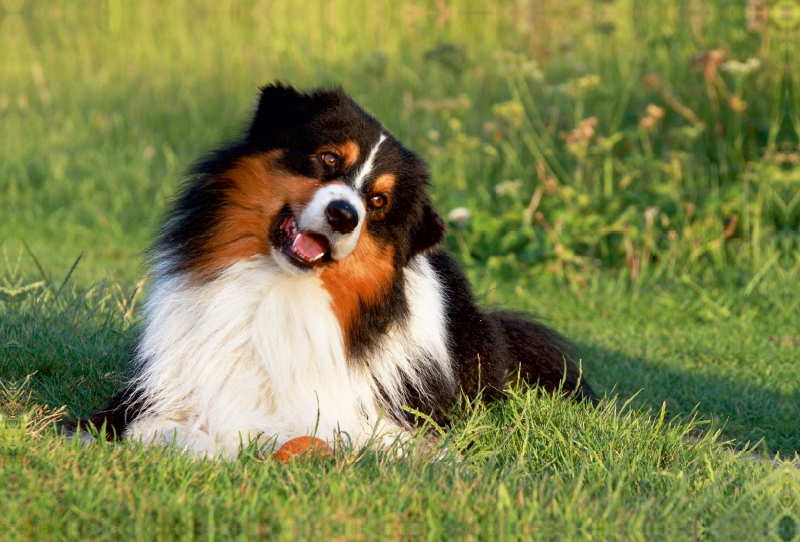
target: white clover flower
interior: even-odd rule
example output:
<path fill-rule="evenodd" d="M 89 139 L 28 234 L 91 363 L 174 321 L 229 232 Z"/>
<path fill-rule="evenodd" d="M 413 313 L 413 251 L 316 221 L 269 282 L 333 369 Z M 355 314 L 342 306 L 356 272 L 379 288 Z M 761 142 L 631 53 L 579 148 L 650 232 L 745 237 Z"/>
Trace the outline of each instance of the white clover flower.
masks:
<path fill-rule="evenodd" d="M 495 186 L 495 190 L 496 194 L 503 196 L 509 196 L 516 197 L 522 184 L 522 179 L 516 179 L 514 180 L 506 180 L 502 181 Z"/>
<path fill-rule="evenodd" d="M 720 65 L 720 69 L 727 72 L 738 75 L 746 75 L 760 68 L 761 63 L 758 58 L 748 58 L 746 62 L 742 62 L 734 60 L 730 60 L 725 62 Z"/>
<path fill-rule="evenodd" d="M 746 66 L 744 63 L 734 60 L 730 60 L 725 62 L 720 65 L 720 69 L 723 71 L 736 74 L 741 73 L 745 70 Z"/>
<path fill-rule="evenodd" d="M 648 206 L 643 213 L 643 215 L 645 220 L 648 228 L 652 227 L 655 218 L 659 212 L 659 207 L 655 206 Z"/>
<path fill-rule="evenodd" d="M 761 64 L 760 59 L 751 57 L 747 59 L 746 63 L 745 63 L 749 70 L 750 71 L 754 71 L 760 68 Z"/>
<path fill-rule="evenodd" d="M 647 219 L 652 219 L 658 214 L 659 210 L 660 210 L 658 206 L 650 206 L 645 209 L 645 210 L 643 214 L 644 218 Z"/>
<path fill-rule="evenodd" d="M 448 213 L 447 217 L 449 222 L 460 228 L 464 226 L 471 218 L 471 212 L 468 208 L 464 207 L 458 207 L 453 209 Z"/>

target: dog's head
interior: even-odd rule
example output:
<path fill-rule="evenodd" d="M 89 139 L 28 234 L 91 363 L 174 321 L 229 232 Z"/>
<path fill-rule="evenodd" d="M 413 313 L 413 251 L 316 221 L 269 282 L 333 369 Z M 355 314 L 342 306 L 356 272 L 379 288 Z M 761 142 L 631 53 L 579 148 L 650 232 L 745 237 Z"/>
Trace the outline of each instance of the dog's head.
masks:
<path fill-rule="evenodd" d="M 301 93 L 290 87 L 277 84 L 262 88 L 257 109 L 244 139 L 214 152 L 194 169 L 176 204 L 155 249 L 169 262 L 169 271 L 184 271 L 199 280 L 212 278 L 235 262 L 260 255 L 271 257 L 290 274 L 325 273 L 325 269 L 352 258 L 367 266 L 403 265 L 414 255 L 440 242 L 445 226 L 426 193 L 429 178 L 426 165 L 385 130 L 383 126 L 338 89 Z"/>
<path fill-rule="evenodd" d="M 243 139 L 216 151 L 194 167 L 153 250 L 164 273 L 184 273 L 196 281 L 210 281 L 237 262 L 261 256 L 272 259 L 289 275 L 318 275 L 331 291 L 342 283 L 359 292 L 355 305 L 385 291 L 392 278 L 414 255 L 439 243 L 445 226 L 426 193 L 429 180 L 426 164 L 390 135 L 381 124 L 339 90 L 320 90 L 305 94 L 280 84 L 263 87 L 254 117 Z"/>

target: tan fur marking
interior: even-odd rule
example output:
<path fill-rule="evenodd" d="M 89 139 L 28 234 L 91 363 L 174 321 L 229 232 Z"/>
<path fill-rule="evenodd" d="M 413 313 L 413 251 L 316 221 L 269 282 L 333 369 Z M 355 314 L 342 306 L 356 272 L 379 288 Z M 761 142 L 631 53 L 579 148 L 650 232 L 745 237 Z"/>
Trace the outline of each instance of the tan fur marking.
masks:
<path fill-rule="evenodd" d="M 359 310 L 359 303 L 370 305 L 380 301 L 381 297 L 387 295 L 395 272 L 394 265 L 394 249 L 391 245 L 380 247 L 365 228 L 362 232 L 356 247 L 350 255 L 340 261 L 329 264 L 320 274 L 324 286 L 331 296 L 333 310 L 340 324 L 346 341 L 353 327 L 360 317 Z"/>
<path fill-rule="evenodd" d="M 195 264 L 192 271 L 201 277 L 211 277 L 237 261 L 247 259 L 257 254 L 269 255 L 271 249 L 270 236 L 279 212 L 287 202 L 294 210 L 308 203 L 319 185 L 316 179 L 291 175 L 276 166 L 277 151 L 260 155 L 243 158 L 230 170 L 214 179 L 211 183 L 232 183 L 224 192 L 225 202 L 220 212 L 219 222 L 210 232 L 203 258 Z"/>
<path fill-rule="evenodd" d="M 337 147 L 338 152 L 344 158 L 344 165 L 346 169 L 351 168 L 357 161 L 360 155 L 360 148 L 354 141 L 349 141 Z"/>
<path fill-rule="evenodd" d="M 375 180 L 371 188 L 371 192 L 377 194 L 377 193 L 388 194 L 392 192 L 396 183 L 396 177 L 392 174 L 383 174 Z"/>

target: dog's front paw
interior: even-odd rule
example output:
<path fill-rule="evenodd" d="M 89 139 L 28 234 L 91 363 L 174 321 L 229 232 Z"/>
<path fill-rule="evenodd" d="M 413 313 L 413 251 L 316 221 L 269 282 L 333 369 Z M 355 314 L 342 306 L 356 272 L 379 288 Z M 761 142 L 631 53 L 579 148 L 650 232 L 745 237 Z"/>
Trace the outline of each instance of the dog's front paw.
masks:
<path fill-rule="evenodd" d="M 156 418 L 135 423 L 131 428 L 128 437 L 133 440 L 137 440 L 147 445 L 173 446 L 183 452 L 199 458 L 214 459 L 212 458 L 233 459 L 238 455 L 238 442 L 234 447 L 200 429 L 187 424 L 168 419 Z"/>

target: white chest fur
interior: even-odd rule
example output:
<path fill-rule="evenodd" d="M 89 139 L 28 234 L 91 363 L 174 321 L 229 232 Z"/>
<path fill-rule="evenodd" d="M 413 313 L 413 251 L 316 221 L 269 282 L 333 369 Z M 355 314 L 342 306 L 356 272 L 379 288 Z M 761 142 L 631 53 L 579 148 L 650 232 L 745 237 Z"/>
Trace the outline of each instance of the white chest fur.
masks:
<path fill-rule="evenodd" d="M 402 429 L 382 416 L 379 389 L 394 410 L 404 403 L 404 382 L 421 388 L 425 373 L 435 372 L 452 381 L 440 285 L 427 260 L 420 256 L 406 269 L 404 279 L 410 311 L 409 319 L 391 328 L 370 361 L 347 364 L 341 328 L 331 308 L 331 298 L 316 276 L 292 276 L 280 270 L 272 259 L 258 258 L 235 264 L 213 283 L 191 287 L 181 276 L 158 280 L 146 308 L 146 326 L 137 356 L 140 363 L 138 385 L 151 406 L 130 428 L 127 435 L 148 442 L 174 442 L 202 454 L 235 456 L 240 443 L 255 439 L 281 444 L 292 438 L 313 433 L 326 440 L 343 437 L 359 447 L 376 431 L 389 439 Z"/>

